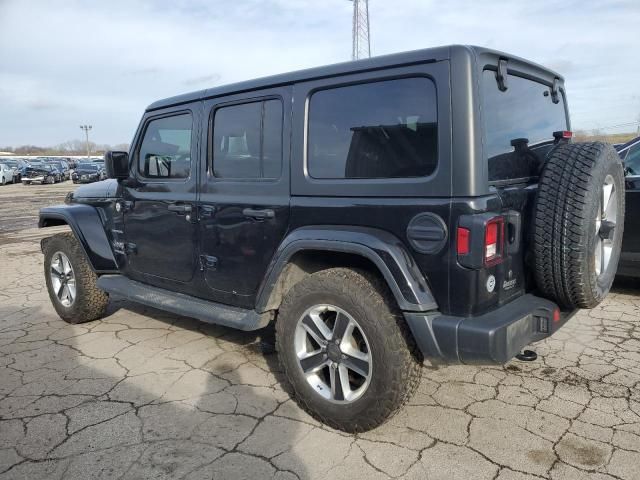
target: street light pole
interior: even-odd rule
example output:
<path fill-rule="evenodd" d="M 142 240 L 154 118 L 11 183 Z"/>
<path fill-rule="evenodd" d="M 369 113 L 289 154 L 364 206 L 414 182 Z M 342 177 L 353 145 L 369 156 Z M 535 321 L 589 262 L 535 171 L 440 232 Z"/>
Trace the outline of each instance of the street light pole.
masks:
<path fill-rule="evenodd" d="M 90 125 L 80 125 L 80 128 L 85 131 L 86 141 L 87 158 L 91 157 L 90 156 L 89 136 L 89 132 L 92 128 L 92 126 Z"/>

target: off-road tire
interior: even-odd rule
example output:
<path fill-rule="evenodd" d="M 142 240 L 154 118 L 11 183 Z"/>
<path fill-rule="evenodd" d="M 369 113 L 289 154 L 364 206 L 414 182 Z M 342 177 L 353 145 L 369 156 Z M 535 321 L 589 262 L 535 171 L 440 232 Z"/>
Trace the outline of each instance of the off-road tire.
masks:
<path fill-rule="evenodd" d="M 543 295 L 567 309 L 594 307 L 604 298 L 610 289 L 616 272 L 622 240 L 624 220 L 624 177 L 621 159 L 611 145 L 600 142 L 561 144 L 551 154 L 540 177 L 535 207 L 533 238 L 536 285 Z M 594 250 L 597 239 L 595 221 L 600 203 L 603 184 L 607 175 L 611 175 L 617 192 L 618 210 L 611 257 L 607 268 L 600 276 L 596 275 Z"/>
<path fill-rule="evenodd" d="M 376 276 L 366 271 L 346 268 L 333 268 L 317 272 L 303 279 L 287 292 L 280 307 L 276 323 L 276 347 L 281 365 L 293 389 L 297 403 L 316 419 L 334 428 L 348 432 L 360 432 L 369 430 L 383 423 L 394 415 L 410 398 L 419 384 L 421 375 L 421 357 L 403 317 L 386 285 Z M 370 384 L 361 397 L 347 404 L 332 403 L 315 392 L 303 375 L 294 347 L 293 339 L 298 321 L 307 309 L 317 304 L 329 304 L 337 306 L 352 315 L 364 332 L 369 342 L 372 359 L 372 372 Z"/>
<path fill-rule="evenodd" d="M 73 233 L 68 232 L 55 235 L 45 242 L 44 251 L 44 271 L 47 288 L 51 301 L 58 315 L 67 323 L 76 324 L 87 322 L 100 318 L 104 315 L 108 302 L 108 294 L 98 288 L 96 284 L 97 276 L 91 267 L 85 253 Z M 59 302 L 52 287 L 49 269 L 51 264 L 52 256 L 59 251 L 66 255 L 72 266 L 76 281 L 76 297 L 72 305 L 66 307 Z"/>

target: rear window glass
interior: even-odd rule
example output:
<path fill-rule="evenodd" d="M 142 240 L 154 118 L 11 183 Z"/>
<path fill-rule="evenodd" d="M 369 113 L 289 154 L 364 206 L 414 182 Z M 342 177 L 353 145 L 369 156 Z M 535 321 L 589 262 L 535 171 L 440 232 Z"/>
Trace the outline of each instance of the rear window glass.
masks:
<path fill-rule="evenodd" d="M 342 87 L 318 91 L 311 96 L 309 109 L 308 152 L 308 169 L 311 177 L 322 179 L 354 179 L 423 177 L 433 173 L 437 165 L 437 121 L 436 92 L 434 83 L 426 78 L 404 78 Z"/>
<path fill-rule="evenodd" d="M 507 91 L 499 91 L 495 71 L 485 70 L 482 75 L 483 119 L 484 152 L 488 162 L 489 181 L 498 181 L 536 177 L 547 153 L 553 142 L 553 132 L 567 129 L 564 98 L 560 94 L 560 102 L 553 104 L 550 87 L 537 82 L 513 75 L 507 75 Z"/>

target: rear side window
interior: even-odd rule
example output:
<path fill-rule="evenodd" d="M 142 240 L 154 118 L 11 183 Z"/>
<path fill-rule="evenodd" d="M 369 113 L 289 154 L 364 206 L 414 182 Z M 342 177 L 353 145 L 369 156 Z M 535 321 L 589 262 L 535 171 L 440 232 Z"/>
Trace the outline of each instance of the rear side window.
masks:
<path fill-rule="evenodd" d="M 362 179 L 426 177 L 435 171 L 437 164 L 437 114 L 435 85 L 431 80 L 422 77 L 382 81 L 317 91 L 311 97 L 309 105 L 307 166 L 311 177 L 321 179 Z"/>
<path fill-rule="evenodd" d="M 276 179 L 280 177 L 282 160 L 282 130 L 283 110 L 281 101 L 273 99 L 264 101 L 234 105 L 217 109 L 214 115 L 213 138 L 213 173 L 215 177 L 233 179 Z"/>
<path fill-rule="evenodd" d="M 489 180 L 493 182 L 534 177 L 538 175 L 546 154 L 553 143 L 553 132 L 567 130 L 567 124 L 564 99 L 561 94 L 559 103 L 553 103 L 549 87 L 537 82 L 513 75 L 507 75 L 507 91 L 501 91 L 498 87 L 495 71 L 485 70 L 482 75 L 482 114 L 484 125 L 484 149 L 488 164 Z"/>
<path fill-rule="evenodd" d="M 178 115 L 156 119 L 149 122 L 146 129 L 142 143 L 139 150 L 138 163 L 138 171 L 141 176 L 152 179 L 179 179 L 186 178 L 190 175 L 191 161 L 192 115 L 187 113 Z"/>

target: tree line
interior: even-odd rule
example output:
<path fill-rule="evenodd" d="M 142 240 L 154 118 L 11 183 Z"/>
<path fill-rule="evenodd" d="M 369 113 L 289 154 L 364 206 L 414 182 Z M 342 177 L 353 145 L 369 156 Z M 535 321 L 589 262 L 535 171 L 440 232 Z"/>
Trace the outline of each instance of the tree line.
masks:
<path fill-rule="evenodd" d="M 81 140 L 70 140 L 54 146 L 49 146 L 23 145 L 15 147 L 0 147 L 0 151 L 14 153 L 12 154 L 27 156 L 40 155 L 44 156 L 49 155 L 67 155 L 71 156 L 82 155 L 86 155 L 87 151 L 87 145 L 85 141 Z M 104 144 L 98 144 L 93 142 L 89 142 L 89 150 L 91 155 L 102 155 L 108 150 L 129 151 L 129 144 L 123 143 L 114 145 Z"/>

